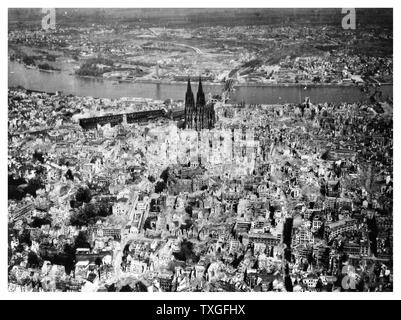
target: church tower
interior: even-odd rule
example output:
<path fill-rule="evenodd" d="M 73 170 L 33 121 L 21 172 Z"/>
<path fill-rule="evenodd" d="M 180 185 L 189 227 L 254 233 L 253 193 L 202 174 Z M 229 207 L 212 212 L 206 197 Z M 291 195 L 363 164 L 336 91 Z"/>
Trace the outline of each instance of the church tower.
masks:
<path fill-rule="evenodd" d="M 196 105 L 195 109 L 196 111 L 195 126 L 196 130 L 201 130 L 204 126 L 205 106 L 206 103 L 205 98 L 205 93 L 204 95 L 201 79 L 201 77 L 199 77 L 199 83 L 196 101 Z"/>
<path fill-rule="evenodd" d="M 191 88 L 190 78 L 188 78 L 187 89 L 185 97 L 185 111 L 184 109 L 185 117 L 185 128 L 193 128 L 193 117 L 195 112 L 195 108 L 194 95 Z"/>
<path fill-rule="evenodd" d="M 203 129 L 213 129 L 215 122 L 215 115 L 214 106 L 213 102 L 206 103 L 205 95 L 201 81 L 201 77 L 199 77 L 199 83 L 198 90 L 196 98 L 196 104 L 194 99 L 194 95 L 191 87 L 190 78 L 188 78 L 187 90 L 185 97 L 185 108 L 184 110 L 185 126 L 186 129 L 192 129 L 197 131 L 201 131 Z"/>

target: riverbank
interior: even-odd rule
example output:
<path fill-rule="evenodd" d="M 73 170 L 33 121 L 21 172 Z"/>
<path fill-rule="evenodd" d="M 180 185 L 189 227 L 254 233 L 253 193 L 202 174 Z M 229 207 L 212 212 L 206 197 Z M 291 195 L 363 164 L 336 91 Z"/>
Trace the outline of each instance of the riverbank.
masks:
<path fill-rule="evenodd" d="M 311 88 L 318 88 L 322 87 L 324 88 L 331 87 L 335 88 L 348 87 L 362 87 L 366 85 L 385 86 L 393 85 L 393 82 L 381 83 L 371 83 L 373 82 L 356 83 L 352 82 L 348 83 L 313 83 L 307 82 L 289 83 L 281 82 L 283 83 L 255 82 L 243 82 L 239 83 L 235 83 L 233 88 L 246 87 L 291 87 L 308 89 Z M 106 78 L 98 76 L 88 76 L 78 75 L 74 73 L 68 73 L 68 75 L 78 78 L 112 82 L 116 85 L 121 84 L 132 84 L 139 83 L 148 84 L 179 85 L 186 84 L 186 81 L 166 79 L 144 79 L 138 78 L 131 80 L 110 78 Z M 36 69 L 42 72 L 64 72 L 60 69 L 47 70 L 39 68 L 36 66 L 28 66 L 22 63 L 16 62 L 28 69 Z M 202 81 L 203 84 L 209 86 L 225 86 L 225 81 L 220 82 Z M 191 81 L 196 81 L 198 77 L 192 77 Z"/>
<path fill-rule="evenodd" d="M 306 88 L 333 87 L 356 87 L 358 88 L 368 84 L 373 85 L 393 85 L 393 83 L 378 83 L 380 84 L 366 82 L 362 83 L 311 83 L 307 82 L 303 83 L 302 82 L 296 83 L 271 83 L 263 82 L 265 83 L 253 82 L 243 82 L 234 84 L 234 88 L 241 87 L 293 87 Z M 107 78 L 92 76 L 82 76 L 72 73 L 69 74 L 69 75 L 85 79 L 90 79 L 102 81 L 118 82 L 118 84 L 133 84 L 137 83 L 152 84 L 162 84 L 166 85 L 173 84 L 181 85 L 187 83 L 187 81 L 182 81 L 166 79 L 137 79 L 131 80 Z M 226 82 L 218 82 L 202 81 L 203 84 L 209 86 L 224 86 Z M 193 81 L 197 81 L 196 76 L 190 80 Z"/>
<path fill-rule="evenodd" d="M 182 81 L 175 81 L 151 79 L 133 82 L 125 82 L 107 81 L 96 78 L 85 78 L 64 72 L 41 72 L 36 69 L 26 68 L 17 62 L 8 62 L 8 87 L 22 87 L 29 89 L 52 93 L 59 91 L 66 95 L 71 94 L 75 96 L 86 96 L 103 98 L 140 97 L 161 100 L 171 99 L 177 101 L 184 101 L 187 83 Z M 336 102 L 367 102 L 372 94 L 355 85 L 348 85 L 344 86 L 327 84 L 323 85 L 285 84 L 253 84 L 240 84 L 236 86 L 234 91 L 229 94 L 230 102 L 237 103 L 244 101 L 251 104 L 299 103 L 308 96 L 313 103 Z M 221 95 L 226 85 L 219 83 L 202 82 L 206 95 Z M 381 99 L 393 98 L 393 85 L 382 85 L 379 89 L 382 93 Z M 197 91 L 197 81 L 193 81 L 192 86 L 193 90 Z"/>
<path fill-rule="evenodd" d="M 16 61 L 16 63 L 18 63 L 22 66 L 27 69 L 33 70 L 37 70 L 41 72 L 53 73 L 56 72 L 62 72 L 62 70 L 60 69 L 55 68 L 51 69 L 46 69 L 38 67 L 40 66 L 34 65 L 27 65 L 23 63 Z"/>

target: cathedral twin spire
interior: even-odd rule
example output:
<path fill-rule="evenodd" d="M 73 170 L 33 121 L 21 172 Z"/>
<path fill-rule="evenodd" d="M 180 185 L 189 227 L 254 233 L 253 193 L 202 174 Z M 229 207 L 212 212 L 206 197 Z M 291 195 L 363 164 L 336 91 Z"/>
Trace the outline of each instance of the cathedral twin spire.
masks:
<path fill-rule="evenodd" d="M 198 131 L 202 129 L 211 129 L 214 125 L 214 110 L 213 106 L 207 106 L 206 103 L 205 96 L 202 85 L 201 79 L 199 76 L 199 81 L 198 90 L 196 98 L 196 105 L 195 103 L 190 81 L 190 78 L 188 78 L 187 89 L 185 97 L 185 127 L 189 129 L 194 129 Z"/>

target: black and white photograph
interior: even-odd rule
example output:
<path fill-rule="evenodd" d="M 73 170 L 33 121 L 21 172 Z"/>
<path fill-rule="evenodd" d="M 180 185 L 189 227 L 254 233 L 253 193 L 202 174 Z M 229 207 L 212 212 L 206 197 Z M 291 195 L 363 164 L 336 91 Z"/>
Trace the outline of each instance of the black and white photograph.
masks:
<path fill-rule="evenodd" d="M 209 7 L 109 8 L 95 7 L 69 8 L 8 7 L 7 15 L 7 75 L 7 130 L 7 162 L 8 180 L 4 232 L 7 269 L 2 271 L 9 294 L 39 295 L 47 292 L 65 294 L 139 293 L 149 300 L 158 292 L 170 295 L 199 293 L 198 298 L 213 293 L 270 294 L 324 295 L 328 293 L 390 293 L 394 291 L 393 276 L 400 278 L 394 265 L 393 218 L 393 7 L 347 8 L 325 7 L 265 7 Z"/>

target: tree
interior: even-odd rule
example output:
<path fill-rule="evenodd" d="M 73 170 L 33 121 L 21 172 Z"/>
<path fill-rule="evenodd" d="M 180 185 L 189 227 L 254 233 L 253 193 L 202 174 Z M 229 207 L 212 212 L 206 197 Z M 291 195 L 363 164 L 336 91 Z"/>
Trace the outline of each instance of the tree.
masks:
<path fill-rule="evenodd" d="M 23 63 L 27 65 L 30 65 L 35 66 L 35 61 L 33 57 L 32 56 L 24 55 L 22 59 Z"/>
<path fill-rule="evenodd" d="M 86 76 L 100 76 L 105 72 L 111 70 L 111 66 L 113 66 L 113 61 L 110 60 L 105 58 L 97 57 L 99 58 L 91 58 L 86 60 L 80 67 L 76 72 L 77 75 Z M 108 67 L 106 68 L 98 68 L 98 65 L 105 65 Z"/>
<path fill-rule="evenodd" d="M 101 203 L 98 207 L 96 213 L 96 215 L 102 217 L 106 217 L 112 214 L 112 207 L 109 205 L 105 203 Z"/>
<path fill-rule="evenodd" d="M 112 214 L 112 210 L 111 206 L 105 203 L 101 203 L 98 205 L 91 203 L 82 207 L 76 212 L 70 216 L 70 224 L 74 226 L 84 226 L 95 223 L 99 220 Z"/>
<path fill-rule="evenodd" d="M 90 188 L 84 188 L 80 187 L 77 192 L 75 197 L 76 201 L 81 202 L 89 203 L 90 202 L 92 197 L 91 198 L 91 193 L 89 189 Z"/>

